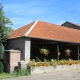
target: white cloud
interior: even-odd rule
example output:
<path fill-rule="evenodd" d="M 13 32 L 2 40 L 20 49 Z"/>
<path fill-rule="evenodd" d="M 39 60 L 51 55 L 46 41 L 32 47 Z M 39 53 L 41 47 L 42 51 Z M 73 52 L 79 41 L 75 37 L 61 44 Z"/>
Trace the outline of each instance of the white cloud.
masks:
<path fill-rule="evenodd" d="M 22 3 L 18 4 L 17 3 L 15 4 L 9 4 L 5 5 L 4 9 L 6 12 L 10 12 L 10 14 L 23 15 L 23 14 L 28 15 L 33 15 L 45 13 L 47 9 L 44 5 L 39 3 L 35 3 L 35 4 L 31 2 L 27 2 L 29 3 L 20 4 Z"/>

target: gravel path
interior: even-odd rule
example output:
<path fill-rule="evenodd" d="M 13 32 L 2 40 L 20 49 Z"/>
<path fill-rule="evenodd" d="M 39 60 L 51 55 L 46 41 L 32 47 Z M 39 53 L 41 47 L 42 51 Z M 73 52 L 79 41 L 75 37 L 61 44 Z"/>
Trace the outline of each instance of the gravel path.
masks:
<path fill-rule="evenodd" d="M 80 69 L 76 69 L 78 70 L 73 70 L 61 71 L 50 73 L 46 73 L 34 75 L 26 76 L 14 78 L 4 79 L 5 80 L 80 80 Z"/>

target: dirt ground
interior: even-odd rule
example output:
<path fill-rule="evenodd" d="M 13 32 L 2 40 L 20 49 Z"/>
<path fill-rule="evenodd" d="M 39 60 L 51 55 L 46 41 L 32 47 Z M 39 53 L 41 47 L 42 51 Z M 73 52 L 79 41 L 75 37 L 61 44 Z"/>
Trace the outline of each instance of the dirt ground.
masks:
<path fill-rule="evenodd" d="M 73 70 L 59 71 L 50 73 L 46 73 L 34 75 L 26 76 L 14 78 L 4 79 L 5 80 L 80 80 L 80 69 L 76 69 L 78 70 Z"/>

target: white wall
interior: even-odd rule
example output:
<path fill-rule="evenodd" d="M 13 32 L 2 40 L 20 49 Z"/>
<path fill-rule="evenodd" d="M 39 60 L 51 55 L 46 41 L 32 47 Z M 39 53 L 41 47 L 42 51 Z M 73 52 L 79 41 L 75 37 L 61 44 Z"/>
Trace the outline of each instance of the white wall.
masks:
<path fill-rule="evenodd" d="M 30 56 L 31 48 L 31 40 L 26 38 L 25 41 L 25 58 L 26 62 L 28 60 L 30 60 Z"/>

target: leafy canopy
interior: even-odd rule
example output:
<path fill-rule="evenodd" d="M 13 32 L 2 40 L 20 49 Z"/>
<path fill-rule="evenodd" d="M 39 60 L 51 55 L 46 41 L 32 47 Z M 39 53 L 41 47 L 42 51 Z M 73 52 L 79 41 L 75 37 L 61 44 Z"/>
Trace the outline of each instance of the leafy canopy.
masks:
<path fill-rule="evenodd" d="M 8 37 L 9 32 L 13 31 L 14 30 L 10 27 L 7 27 L 7 25 L 12 25 L 12 23 L 9 18 L 7 18 L 4 14 L 3 7 L 1 3 L 0 4 L 0 56 L 2 53 L 4 48 L 3 47 L 5 46 L 3 46 L 6 41 Z"/>
<path fill-rule="evenodd" d="M 12 23 L 9 18 L 7 18 L 4 14 L 3 7 L 1 3 L 0 6 L 0 43 L 4 43 L 7 39 L 8 37 L 8 33 L 10 33 L 6 30 L 9 30 L 10 26 L 9 28 L 5 25 L 12 25 Z"/>

